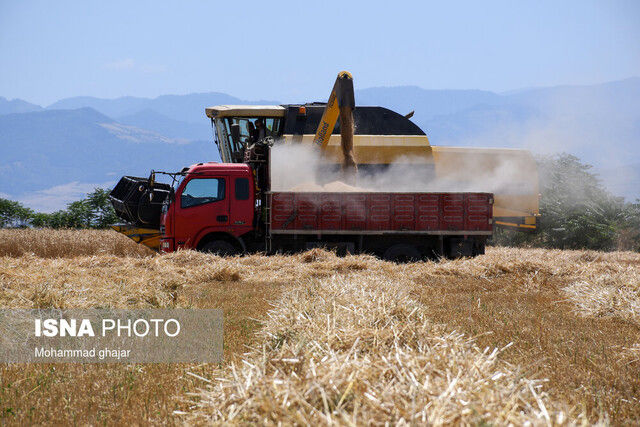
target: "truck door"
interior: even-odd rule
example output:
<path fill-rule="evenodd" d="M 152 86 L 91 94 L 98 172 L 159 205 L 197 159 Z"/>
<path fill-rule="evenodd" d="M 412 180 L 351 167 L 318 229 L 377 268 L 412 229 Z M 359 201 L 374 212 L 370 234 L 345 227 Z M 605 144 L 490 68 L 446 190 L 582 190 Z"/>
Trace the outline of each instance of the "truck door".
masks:
<path fill-rule="evenodd" d="M 208 227 L 214 227 L 225 232 L 229 227 L 229 179 L 225 176 L 218 177 L 193 177 L 183 186 L 181 191 L 176 195 L 175 230 L 175 240 L 176 248 L 194 248 L 195 239 L 199 232 Z"/>
<path fill-rule="evenodd" d="M 230 178 L 230 187 L 232 195 L 230 205 L 230 225 L 240 234 L 251 229 L 253 224 L 254 210 L 253 180 L 248 176 L 235 176 Z"/>

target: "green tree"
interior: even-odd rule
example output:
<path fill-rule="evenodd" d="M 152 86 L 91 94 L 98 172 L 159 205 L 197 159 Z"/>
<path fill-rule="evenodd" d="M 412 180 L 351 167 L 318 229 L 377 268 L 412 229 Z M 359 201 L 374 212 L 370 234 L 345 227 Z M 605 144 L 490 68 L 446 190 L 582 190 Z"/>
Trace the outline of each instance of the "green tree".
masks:
<path fill-rule="evenodd" d="M 34 214 L 32 210 L 24 206 L 18 202 L 0 198 L 0 227 L 23 227 L 27 225 L 30 219 Z"/>
<path fill-rule="evenodd" d="M 545 246 L 564 248 L 585 248 L 606 250 L 615 248 L 618 226 L 624 222 L 625 206 L 623 199 L 615 197 L 605 190 L 597 177 L 591 170 L 592 166 L 581 163 L 575 156 L 563 154 L 540 161 L 540 173 L 542 190 L 541 209 L 541 234 Z"/>
<path fill-rule="evenodd" d="M 538 159 L 541 197 L 540 202 L 540 223 L 536 235 L 505 231 L 497 233 L 495 240 L 498 244 L 527 245 L 566 249 L 584 249 L 611 250 L 621 247 L 623 233 L 626 240 L 625 246 L 634 246 L 633 221 L 640 221 L 639 217 L 640 209 L 629 203 L 625 203 L 623 198 L 613 196 L 605 189 L 590 165 L 580 162 L 577 157 L 565 153 Z"/>
<path fill-rule="evenodd" d="M 67 205 L 66 214 L 67 228 L 91 228 L 92 214 L 90 206 L 86 198 L 81 200 L 72 202 Z"/>
<path fill-rule="evenodd" d="M 109 200 L 109 190 L 96 188 L 93 192 L 89 193 L 86 198 L 69 203 L 66 209 L 50 213 L 36 213 L 17 202 L 4 199 L 0 199 L 0 227 L 32 226 L 37 227 L 62 228 L 106 228 L 119 220 Z"/>
<path fill-rule="evenodd" d="M 34 214 L 32 218 L 30 223 L 33 227 L 42 228 L 47 227 L 51 227 L 50 222 L 51 224 L 51 220 L 52 214 L 42 213 L 38 213 L 40 212 Z"/>
<path fill-rule="evenodd" d="M 91 226 L 94 228 L 106 228 L 118 221 L 118 218 L 109 199 L 109 195 L 110 191 L 105 189 L 97 188 L 91 193 L 86 198 L 91 214 Z"/>
<path fill-rule="evenodd" d="M 640 253 L 640 200 L 636 200 L 636 203 L 631 203 L 627 205 L 625 220 L 624 224 L 622 224 L 618 232 L 618 240 L 617 245 L 619 249 L 636 251 Z"/>

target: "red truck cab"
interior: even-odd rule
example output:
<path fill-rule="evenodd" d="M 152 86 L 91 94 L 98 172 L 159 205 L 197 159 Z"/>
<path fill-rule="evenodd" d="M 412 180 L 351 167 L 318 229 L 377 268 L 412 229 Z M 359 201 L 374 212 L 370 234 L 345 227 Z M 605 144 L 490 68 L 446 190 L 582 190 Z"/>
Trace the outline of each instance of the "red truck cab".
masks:
<path fill-rule="evenodd" d="M 196 164 L 188 168 L 184 178 L 177 187 L 174 194 L 165 202 L 161 219 L 161 252 L 170 252 L 181 249 L 196 249 L 230 253 L 244 250 L 244 242 L 238 238 L 254 229 L 254 211 L 255 207 L 254 180 L 251 168 L 245 164 L 236 164 L 209 162 Z"/>

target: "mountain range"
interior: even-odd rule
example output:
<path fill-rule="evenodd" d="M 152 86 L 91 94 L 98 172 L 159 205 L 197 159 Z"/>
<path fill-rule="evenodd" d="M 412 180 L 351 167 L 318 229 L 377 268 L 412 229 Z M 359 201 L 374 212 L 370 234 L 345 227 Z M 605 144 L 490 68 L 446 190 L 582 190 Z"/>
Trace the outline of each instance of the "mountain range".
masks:
<path fill-rule="evenodd" d="M 0 98 L 0 196 L 21 201 L 37 210 L 48 211 L 59 209 L 97 186 L 112 186 L 121 175 L 147 175 L 150 169 L 174 171 L 194 162 L 220 159 L 212 141 L 210 121 L 203 115 L 205 106 L 221 104 L 281 104 L 273 100 L 246 101 L 218 92 L 183 95 L 166 95 L 155 98 L 124 97 L 113 99 L 86 97 L 66 98 L 44 107 L 21 100 Z M 611 191 L 632 200 L 640 196 L 640 77 L 590 86 L 564 86 L 529 89 L 506 93 L 472 90 L 428 90 L 413 86 L 368 88 L 355 91 L 357 105 L 380 105 L 405 114 L 415 110 L 412 120 L 426 132 L 433 145 L 445 145 L 526 148 L 541 154 L 566 151 L 593 165 Z"/>

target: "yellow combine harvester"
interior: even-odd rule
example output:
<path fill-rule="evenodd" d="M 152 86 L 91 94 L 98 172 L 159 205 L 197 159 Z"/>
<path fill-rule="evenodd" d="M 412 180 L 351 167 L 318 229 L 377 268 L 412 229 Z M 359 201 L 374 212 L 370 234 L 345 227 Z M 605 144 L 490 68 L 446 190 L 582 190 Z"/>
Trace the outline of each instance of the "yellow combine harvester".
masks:
<path fill-rule="evenodd" d="M 216 142 L 223 162 L 243 162 L 245 150 L 255 140 L 269 136 L 286 144 L 314 144 L 322 149 L 325 160 L 336 167 L 355 168 L 356 159 L 359 175 L 372 176 L 386 172 L 392 167 L 411 177 L 415 182 L 414 189 L 433 191 L 480 191 L 494 193 L 494 219 L 496 225 L 520 230 L 535 231 L 537 222 L 539 197 L 537 166 L 531 153 L 527 150 L 432 146 L 425 132 L 409 120 L 412 114 L 404 116 L 383 107 L 371 106 L 355 106 L 353 98 L 353 85 L 350 73 L 340 72 L 327 103 L 295 104 L 263 106 L 247 105 L 225 105 L 206 108 L 206 115 L 211 119 Z M 339 118 L 351 127 L 342 136 Z"/>
<path fill-rule="evenodd" d="M 383 107 L 371 106 L 355 106 L 352 75 L 345 71 L 339 73 L 327 103 L 272 105 L 223 105 L 206 108 L 206 115 L 211 119 L 215 141 L 223 163 L 243 163 L 249 159 L 253 150 L 268 138 L 283 144 L 305 144 L 318 147 L 322 154 L 325 177 L 336 176 L 330 172 L 342 169 L 342 176 L 350 180 L 358 177 L 357 185 L 363 180 L 391 176 L 383 174 L 393 172 L 395 176 L 401 175 L 404 180 L 396 189 L 387 185 L 396 181 L 388 178 L 386 191 L 473 192 L 494 193 L 493 218 L 495 225 L 521 230 L 535 231 L 539 214 L 538 205 L 539 198 L 537 166 L 530 152 L 516 149 L 492 149 L 432 146 L 425 132 L 409 120 L 413 113 L 404 116 Z M 114 207 L 127 224 L 113 226 L 115 230 L 157 251 L 162 233 L 159 225 L 161 202 L 170 191 L 169 185 L 154 183 L 152 178 L 124 177 L 111 194 Z M 257 188 L 265 188 L 258 178 L 256 184 Z"/>

